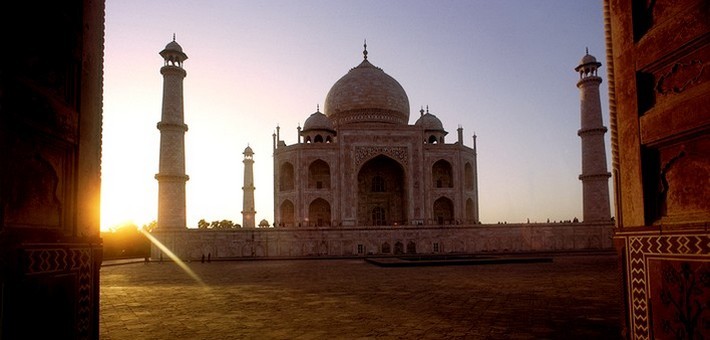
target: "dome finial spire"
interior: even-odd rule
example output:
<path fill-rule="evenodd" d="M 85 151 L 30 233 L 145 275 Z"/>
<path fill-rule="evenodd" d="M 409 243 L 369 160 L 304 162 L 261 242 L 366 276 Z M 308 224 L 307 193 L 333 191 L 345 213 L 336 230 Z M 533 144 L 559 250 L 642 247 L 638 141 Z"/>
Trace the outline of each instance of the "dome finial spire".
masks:
<path fill-rule="evenodd" d="M 424 108 L 422 104 L 420 111 L 420 116 L 423 116 L 424 114 Z"/>
<path fill-rule="evenodd" d="M 588 47 L 585 48 L 586 55 L 589 55 Z"/>
<path fill-rule="evenodd" d="M 176 41 L 176 35 L 177 34 L 173 33 L 173 41 Z"/>
<path fill-rule="evenodd" d="M 319 102 L 317 105 L 317 112 L 321 112 L 319 110 Z"/>
<path fill-rule="evenodd" d="M 363 54 L 364 56 L 364 60 L 367 60 L 367 54 L 368 56 L 367 47 L 366 38 L 364 41 L 364 46 L 363 44 L 364 48 Z"/>
<path fill-rule="evenodd" d="M 426 105 L 426 113 L 429 114 L 429 107 L 430 106 Z"/>

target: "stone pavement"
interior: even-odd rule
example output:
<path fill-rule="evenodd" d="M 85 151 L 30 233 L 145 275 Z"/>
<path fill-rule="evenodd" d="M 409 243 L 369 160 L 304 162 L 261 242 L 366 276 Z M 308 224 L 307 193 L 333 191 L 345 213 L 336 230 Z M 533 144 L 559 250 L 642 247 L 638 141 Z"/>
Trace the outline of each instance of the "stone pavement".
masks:
<path fill-rule="evenodd" d="M 201 285 L 173 263 L 152 263 L 105 267 L 101 271 L 101 301 L 100 334 L 102 339 L 406 339 L 619 339 L 620 310 L 620 293 L 615 284 L 616 257 L 608 255 L 558 256 L 550 263 L 391 268 L 378 267 L 358 259 L 322 260 L 278 260 L 193 263 L 187 264 L 206 284 Z"/>

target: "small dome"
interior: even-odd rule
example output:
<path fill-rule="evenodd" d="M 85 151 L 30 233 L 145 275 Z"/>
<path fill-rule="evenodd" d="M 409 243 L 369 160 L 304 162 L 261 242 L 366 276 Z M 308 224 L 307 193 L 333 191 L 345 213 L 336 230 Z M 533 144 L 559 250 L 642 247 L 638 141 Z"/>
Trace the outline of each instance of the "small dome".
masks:
<path fill-rule="evenodd" d="M 321 130 L 334 131 L 333 123 L 327 116 L 319 111 L 317 111 L 309 116 L 306 120 L 303 127 L 303 131 L 316 130 Z"/>
<path fill-rule="evenodd" d="M 188 59 L 187 55 L 183 51 L 182 47 L 174 40 L 167 44 L 165 48 L 159 53 L 166 61 L 170 61 L 178 64 L 179 66 L 184 60 Z"/>
<path fill-rule="evenodd" d="M 581 65 L 592 63 L 597 63 L 597 59 L 594 56 L 587 54 L 581 59 L 580 64 Z"/>
<path fill-rule="evenodd" d="M 251 147 L 249 146 L 247 146 L 244 151 L 243 154 L 248 155 L 253 155 L 254 153 Z"/>
<path fill-rule="evenodd" d="M 416 126 L 422 127 L 426 130 L 431 131 L 444 131 L 443 124 L 435 115 L 431 114 L 427 111 L 428 112 L 424 114 L 413 124 Z"/>
<path fill-rule="evenodd" d="M 579 71 L 583 69 L 589 69 L 589 67 L 595 68 L 599 68 L 602 64 L 598 62 L 596 58 L 588 53 L 588 49 L 587 49 L 585 54 L 580 61 L 580 63 L 576 68 L 575 66 L 575 71 Z"/>
<path fill-rule="evenodd" d="M 183 52 L 182 48 L 175 40 L 172 41 L 166 45 L 165 50 L 170 51 L 172 51 Z"/>
<path fill-rule="evenodd" d="M 378 122 L 394 124 L 407 124 L 409 119 L 409 103 L 407 94 L 401 85 L 392 77 L 387 74 L 381 69 L 375 66 L 365 59 L 356 67 L 352 69 L 335 83 L 327 94 L 324 106 L 325 115 L 331 119 L 337 125 L 361 122 Z"/>

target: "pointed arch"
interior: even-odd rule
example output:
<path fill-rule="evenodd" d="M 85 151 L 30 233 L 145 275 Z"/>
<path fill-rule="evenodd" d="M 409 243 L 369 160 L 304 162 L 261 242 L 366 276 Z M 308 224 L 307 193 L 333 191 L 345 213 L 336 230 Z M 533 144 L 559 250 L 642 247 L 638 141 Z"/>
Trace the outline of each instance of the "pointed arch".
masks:
<path fill-rule="evenodd" d="M 405 253 L 404 252 L 404 246 L 402 242 L 398 241 L 395 243 L 394 250 L 394 254 L 396 255 Z"/>
<path fill-rule="evenodd" d="M 453 188 L 453 173 L 451 164 L 447 161 L 442 159 L 433 164 L 432 169 L 432 178 L 435 188 Z"/>
<path fill-rule="evenodd" d="M 466 202 L 466 216 L 468 223 L 476 223 L 476 219 L 474 211 L 474 204 L 472 199 L 468 198 Z"/>
<path fill-rule="evenodd" d="M 294 189 L 294 168 L 292 164 L 288 162 L 286 162 L 281 165 L 280 169 L 280 173 L 279 184 L 280 191 L 286 191 Z"/>
<path fill-rule="evenodd" d="M 454 217 L 454 213 L 453 202 L 449 198 L 445 197 L 441 197 L 434 202 L 433 209 L 434 217 L 438 224 L 450 224 Z"/>
<path fill-rule="evenodd" d="M 381 249 L 381 253 L 385 254 L 389 254 L 391 251 L 391 247 L 389 243 L 388 242 L 384 242 L 382 245 Z"/>
<path fill-rule="evenodd" d="M 321 227 L 322 226 L 330 226 L 331 216 L 331 211 L 330 204 L 325 200 L 321 198 L 316 198 L 309 206 L 309 225 Z"/>
<path fill-rule="evenodd" d="M 318 158 L 309 165 L 308 180 L 308 188 L 313 189 L 330 189 L 331 184 L 330 167 L 326 162 Z"/>
<path fill-rule="evenodd" d="M 280 207 L 280 211 L 281 221 L 282 225 L 286 227 L 290 227 L 294 225 L 295 217 L 295 209 L 293 203 L 289 200 L 284 200 Z"/>
<path fill-rule="evenodd" d="M 383 225 L 399 224 L 406 223 L 407 218 L 406 211 L 407 204 L 405 186 L 405 172 L 402 165 L 390 157 L 383 155 L 378 155 L 363 164 L 358 172 L 357 211 L 358 223 L 362 225 L 372 225 L 376 223 Z"/>
<path fill-rule="evenodd" d="M 469 190 L 473 190 L 474 188 L 474 177 L 473 168 L 470 162 L 466 162 L 464 168 L 465 189 Z"/>
<path fill-rule="evenodd" d="M 409 241 L 407 244 L 407 249 L 406 249 L 408 254 L 416 254 L 416 243 L 413 241 Z"/>

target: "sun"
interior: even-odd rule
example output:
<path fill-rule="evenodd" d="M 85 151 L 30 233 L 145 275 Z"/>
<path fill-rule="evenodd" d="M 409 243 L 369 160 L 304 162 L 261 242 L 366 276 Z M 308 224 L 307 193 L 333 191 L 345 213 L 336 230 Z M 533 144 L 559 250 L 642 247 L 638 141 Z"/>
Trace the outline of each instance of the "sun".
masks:
<path fill-rule="evenodd" d="M 114 179 L 110 176 L 105 176 L 102 180 L 101 207 L 101 231 L 108 231 L 113 227 L 128 224 L 135 224 L 139 227 L 152 221 L 157 219 L 157 194 L 151 185 L 140 186 L 145 183 L 139 179 L 130 179 L 120 176 Z"/>

